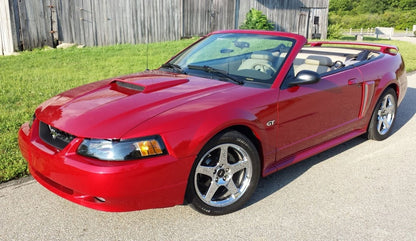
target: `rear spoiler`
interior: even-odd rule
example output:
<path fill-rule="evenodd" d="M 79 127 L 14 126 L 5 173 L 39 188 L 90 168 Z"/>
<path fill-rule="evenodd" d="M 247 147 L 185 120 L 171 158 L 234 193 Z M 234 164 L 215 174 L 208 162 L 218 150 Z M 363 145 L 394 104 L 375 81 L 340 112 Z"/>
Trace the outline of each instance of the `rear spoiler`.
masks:
<path fill-rule="evenodd" d="M 310 42 L 305 45 L 309 45 L 312 47 L 320 47 L 323 45 L 347 45 L 352 47 L 356 46 L 365 47 L 371 47 L 378 48 L 381 53 L 391 54 L 392 55 L 396 55 L 399 51 L 398 47 L 392 45 L 378 44 L 374 43 L 356 42 L 352 42 L 334 41 L 320 41 L 316 42 Z"/>

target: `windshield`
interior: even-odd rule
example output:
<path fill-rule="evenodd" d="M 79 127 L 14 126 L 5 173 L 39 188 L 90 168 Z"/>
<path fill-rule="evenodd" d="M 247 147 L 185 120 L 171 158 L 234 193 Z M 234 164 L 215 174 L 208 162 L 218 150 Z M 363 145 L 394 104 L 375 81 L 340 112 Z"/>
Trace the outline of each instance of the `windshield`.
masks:
<path fill-rule="evenodd" d="M 212 35 L 186 50 L 169 62 L 170 65 L 180 67 L 183 72 L 190 75 L 204 76 L 208 76 L 212 78 L 221 79 L 225 74 L 229 76 L 229 79 L 237 79 L 243 83 L 250 82 L 256 82 L 271 85 L 295 42 L 294 39 L 285 38 L 274 36 L 255 34 L 226 33 Z M 217 74 L 221 71 L 221 75 Z"/>

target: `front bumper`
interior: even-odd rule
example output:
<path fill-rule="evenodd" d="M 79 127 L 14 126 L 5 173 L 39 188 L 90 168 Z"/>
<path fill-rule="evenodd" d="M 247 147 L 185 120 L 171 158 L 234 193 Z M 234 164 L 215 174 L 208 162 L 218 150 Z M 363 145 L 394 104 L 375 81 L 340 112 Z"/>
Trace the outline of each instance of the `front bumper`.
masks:
<path fill-rule="evenodd" d="M 23 156 L 27 160 L 30 172 L 37 181 L 51 191 L 64 198 L 87 207 L 104 211 L 130 211 L 144 209 L 174 206 L 183 203 L 190 169 L 189 163 L 193 163 L 194 157 L 178 159 L 171 155 L 162 156 L 138 160 L 117 162 L 102 161 L 77 155 L 76 151 L 82 139 L 76 138 L 67 146 L 63 150 L 59 150 L 44 143 L 37 135 L 37 122 L 30 130 L 29 123 L 24 123 L 18 133 L 19 146 Z"/>

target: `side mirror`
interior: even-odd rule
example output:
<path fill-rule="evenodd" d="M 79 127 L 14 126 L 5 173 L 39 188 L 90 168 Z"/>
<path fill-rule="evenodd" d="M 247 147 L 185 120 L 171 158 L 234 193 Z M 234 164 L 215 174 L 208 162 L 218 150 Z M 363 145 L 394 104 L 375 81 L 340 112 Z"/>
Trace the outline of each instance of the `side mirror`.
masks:
<path fill-rule="evenodd" d="M 307 70 L 301 70 L 296 76 L 296 77 L 289 82 L 289 87 L 300 85 L 314 84 L 315 83 L 319 82 L 321 79 L 320 75 L 316 72 Z"/>

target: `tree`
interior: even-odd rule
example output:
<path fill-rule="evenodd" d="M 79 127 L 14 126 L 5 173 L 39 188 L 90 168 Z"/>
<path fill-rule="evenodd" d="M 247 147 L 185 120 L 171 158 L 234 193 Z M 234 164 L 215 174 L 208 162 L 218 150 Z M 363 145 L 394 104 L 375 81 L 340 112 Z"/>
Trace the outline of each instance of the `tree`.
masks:
<path fill-rule="evenodd" d="M 330 0 L 329 9 L 330 12 L 335 12 L 338 14 L 342 14 L 343 12 L 347 12 L 353 10 L 354 6 L 353 1 L 349 0 Z"/>
<path fill-rule="evenodd" d="M 373 0 L 369 1 L 363 0 L 365 1 L 360 1 L 356 9 L 358 13 L 377 13 L 382 14 L 386 10 L 389 8 L 390 8 L 392 0 Z"/>
<path fill-rule="evenodd" d="M 403 30 L 407 28 L 410 29 L 416 22 L 416 0 L 351 0 L 350 2 L 345 0 L 330 0 L 329 4 L 329 27 L 332 25 L 338 25 L 344 28 L 371 28 L 379 26 L 388 27 L 394 27 L 397 29 Z M 332 33 L 336 33 L 336 28 L 335 26 L 331 28 Z"/>
<path fill-rule="evenodd" d="M 412 10 L 416 8 L 416 0 L 392 0 L 391 5 L 392 8 L 395 8 L 401 10 Z"/>

